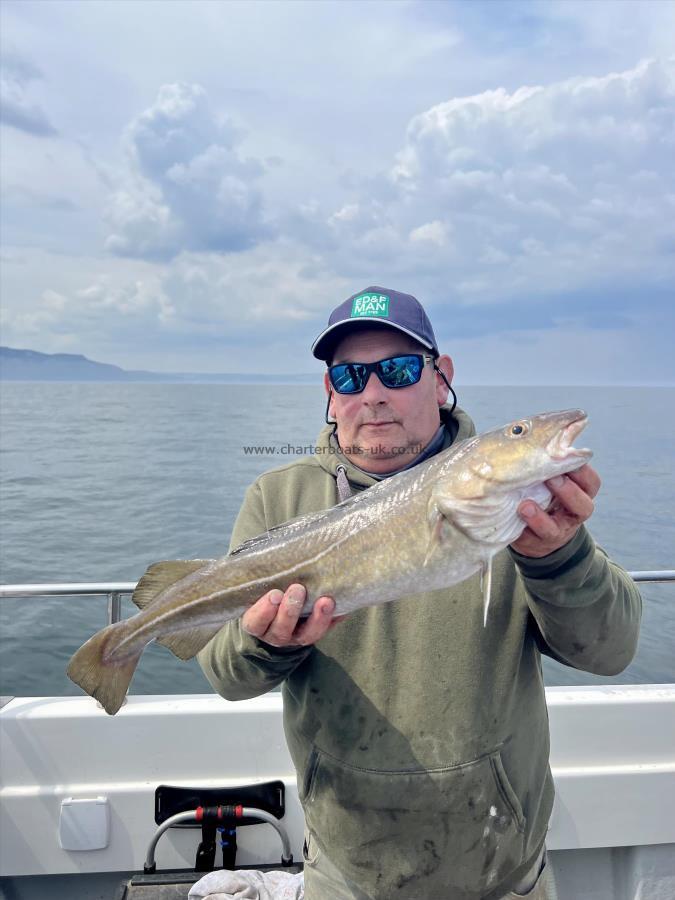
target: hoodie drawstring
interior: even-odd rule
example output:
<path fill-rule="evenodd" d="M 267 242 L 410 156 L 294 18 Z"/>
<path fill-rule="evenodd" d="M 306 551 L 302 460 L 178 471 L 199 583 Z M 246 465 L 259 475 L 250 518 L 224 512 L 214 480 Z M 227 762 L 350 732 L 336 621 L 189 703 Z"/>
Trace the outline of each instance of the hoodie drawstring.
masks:
<path fill-rule="evenodd" d="M 346 468 L 342 465 L 337 465 L 337 483 L 339 502 L 342 502 L 352 496 L 352 490 L 346 474 Z"/>

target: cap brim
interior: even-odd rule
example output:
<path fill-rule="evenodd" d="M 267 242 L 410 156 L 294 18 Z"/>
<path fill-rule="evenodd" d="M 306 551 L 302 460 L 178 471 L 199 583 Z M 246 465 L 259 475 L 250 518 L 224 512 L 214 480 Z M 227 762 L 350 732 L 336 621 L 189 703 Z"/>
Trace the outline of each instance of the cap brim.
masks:
<path fill-rule="evenodd" d="M 342 330 L 353 329 L 364 323 L 372 323 L 404 333 L 430 350 L 437 351 L 433 345 L 412 331 L 398 324 L 389 321 L 385 321 L 380 317 L 361 316 L 356 319 L 343 320 L 328 327 L 318 336 L 312 345 L 311 351 L 315 358 L 326 361 L 329 355 L 328 351 L 332 348 L 337 338 L 337 331 Z"/>

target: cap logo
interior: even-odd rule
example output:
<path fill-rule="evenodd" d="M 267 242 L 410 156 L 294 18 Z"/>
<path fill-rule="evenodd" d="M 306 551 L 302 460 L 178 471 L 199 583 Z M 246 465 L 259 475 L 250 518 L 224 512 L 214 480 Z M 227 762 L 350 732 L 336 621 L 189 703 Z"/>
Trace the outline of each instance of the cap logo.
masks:
<path fill-rule="evenodd" d="M 364 293 L 354 298 L 352 302 L 352 308 L 350 317 L 360 317 L 364 316 L 373 317 L 389 317 L 389 296 L 377 293 Z"/>

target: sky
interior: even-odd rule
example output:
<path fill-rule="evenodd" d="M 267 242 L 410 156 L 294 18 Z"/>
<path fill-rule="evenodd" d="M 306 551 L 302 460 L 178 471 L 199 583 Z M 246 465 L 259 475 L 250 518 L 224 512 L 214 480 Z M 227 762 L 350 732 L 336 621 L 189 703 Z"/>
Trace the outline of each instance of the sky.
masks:
<path fill-rule="evenodd" d="M 4 345 L 49 353 L 68 352 L 129 368 L 161 371 L 306 373 L 322 371 L 308 350 L 335 305 L 368 286 L 411 292 L 426 306 L 440 345 L 454 360 L 458 384 L 675 384 L 675 2 L 660 0 L 513 2 L 506 0 L 370 0 L 366 2 L 71 0 L 4 0 L 0 7 L 1 75 L 0 166 L 1 202 L 0 337 Z"/>

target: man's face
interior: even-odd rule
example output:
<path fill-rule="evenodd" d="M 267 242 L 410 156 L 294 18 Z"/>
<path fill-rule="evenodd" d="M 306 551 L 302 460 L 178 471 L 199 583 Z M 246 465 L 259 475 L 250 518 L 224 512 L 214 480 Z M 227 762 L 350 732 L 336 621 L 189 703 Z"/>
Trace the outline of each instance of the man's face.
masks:
<path fill-rule="evenodd" d="M 409 465 L 433 437 L 440 424 L 439 407 L 447 400 L 448 389 L 431 364 L 427 363 L 417 384 L 402 388 L 390 389 L 384 386 L 375 373 L 371 373 L 365 389 L 359 394 L 339 394 L 333 390 L 326 372 L 324 385 L 331 396 L 329 412 L 336 419 L 338 440 L 346 456 L 360 468 L 376 474 L 390 473 Z M 431 354 L 418 343 L 404 334 L 391 329 L 372 329 L 362 328 L 349 334 L 339 342 L 333 355 L 332 364 L 374 362 L 396 355 L 410 353 Z M 436 362 L 450 382 L 453 374 L 452 362 L 448 356 L 441 356 Z"/>

